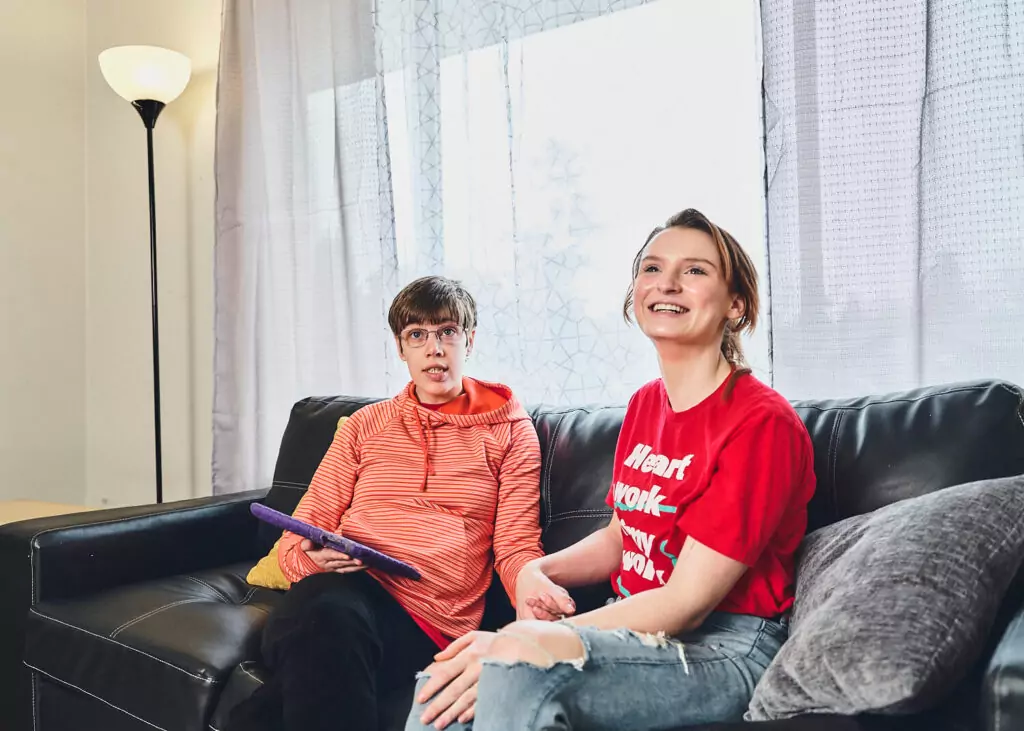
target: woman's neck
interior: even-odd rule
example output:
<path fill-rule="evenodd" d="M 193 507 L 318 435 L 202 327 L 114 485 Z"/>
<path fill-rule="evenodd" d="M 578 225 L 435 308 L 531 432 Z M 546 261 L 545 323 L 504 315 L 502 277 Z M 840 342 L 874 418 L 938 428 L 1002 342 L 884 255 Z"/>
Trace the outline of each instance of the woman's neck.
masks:
<path fill-rule="evenodd" d="M 659 348 L 659 359 L 662 376 L 671 407 L 674 412 L 681 412 L 693 407 L 712 394 L 725 380 L 733 370 L 718 348 L 704 348 L 699 350 L 673 350 L 669 353 Z"/>

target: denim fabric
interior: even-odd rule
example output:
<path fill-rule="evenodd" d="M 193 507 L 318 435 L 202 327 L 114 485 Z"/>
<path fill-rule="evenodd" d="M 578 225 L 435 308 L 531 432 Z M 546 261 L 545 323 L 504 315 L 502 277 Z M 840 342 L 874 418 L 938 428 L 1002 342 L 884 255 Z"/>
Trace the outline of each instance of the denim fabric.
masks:
<path fill-rule="evenodd" d="M 715 612 L 696 630 L 669 639 L 622 630 L 615 631 L 575 628 L 586 650 L 583 663 L 561 662 L 548 669 L 522 663 L 485 662 L 480 678 L 475 721 L 470 724 L 451 724 L 448 731 L 562 731 L 576 728 L 597 731 L 629 729 L 657 730 L 713 722 L 742 720 L 758 681 L 788 636 L 786 621 L 777 622 L 752 616 Z M 419 719 L 424 707 L 416 704 L 411 712 L 405 731 L 425 731 Z M 427 681 L 421 677 L 417 689 Z"/>

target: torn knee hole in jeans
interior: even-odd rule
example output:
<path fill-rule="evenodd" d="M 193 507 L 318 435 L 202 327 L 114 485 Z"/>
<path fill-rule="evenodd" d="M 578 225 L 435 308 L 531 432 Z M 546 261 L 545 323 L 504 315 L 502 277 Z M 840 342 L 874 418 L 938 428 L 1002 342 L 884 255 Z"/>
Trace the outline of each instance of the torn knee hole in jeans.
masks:
<path fill-rule="evenodd" d="M 569 665 L 582 672 L 588 657 L 588 650 L 586 645 L 577 633 L 576 638 L 579 643 L 582 654 L 576 657 L 564 658 L 559 658 L 534 637 L 512 631 L 501 630 L 499 636 L 512 638 L 538 653 L 540 661 L 532 661 L 528 659 L 511 659 L 499 657 L 491 657 L 484 660 L 482 664 L 506 667 L 528 666 L 540 670 L 549 670 L 560 665 Z"/>
<path fill-rule="evenodd" d="M 656 633 L 644 633 L 626 629 L 613 630 L 613 635 L 621 639 L 626 639 L 630 637 L 637 639 L 645 646 L 655 648 L 663 648 L 670 647 L 676 649 L 684 670 L 685 674 L 689 674 L 684 645 L 681 641 L 667 636 L 663 630 Z"/>

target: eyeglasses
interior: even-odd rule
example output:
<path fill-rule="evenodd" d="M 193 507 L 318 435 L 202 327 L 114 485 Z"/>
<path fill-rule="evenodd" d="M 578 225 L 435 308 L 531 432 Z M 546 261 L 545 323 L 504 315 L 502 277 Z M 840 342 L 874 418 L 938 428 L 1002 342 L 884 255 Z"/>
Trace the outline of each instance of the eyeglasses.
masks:
<path fill-rule="evenodd" d="M 419 348 L 424 346 L 428 342 L 430 334 L 434 334 L 438 341 L 444 345 L 454 345 L 460 342 L 463 332 L 463 328 L 456 325 L 446 325 L 435 330 L 431 330 L 420 328 L 415 328 L 404 332 L 401 336 L 403 343 L 410 348 Z"/>

